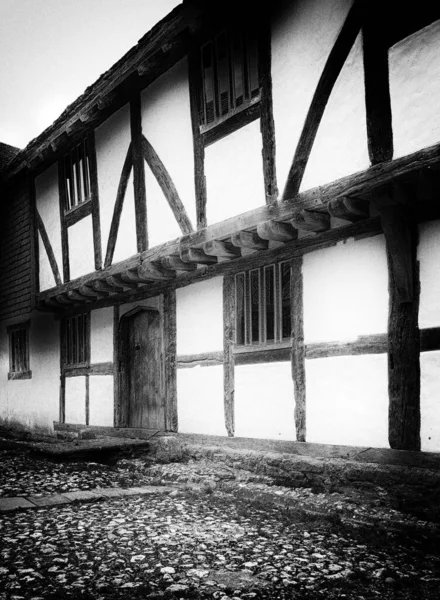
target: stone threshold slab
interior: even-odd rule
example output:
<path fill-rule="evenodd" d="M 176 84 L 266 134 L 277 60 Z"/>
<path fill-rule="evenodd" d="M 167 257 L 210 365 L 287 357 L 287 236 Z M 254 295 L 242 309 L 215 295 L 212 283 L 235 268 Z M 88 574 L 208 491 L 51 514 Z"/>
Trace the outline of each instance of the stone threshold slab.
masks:
<path fill-rule="evenodd" d="M 0 513 L 24 509 L 36 509 L 71 504 L 77 502 L 91 502 L 100 500 L 115 499 L 129 496 L 159 494 L 166 494 L 180 488 L 177 484 L 171 486 L 141 486 L 129 488 L 98 488 L 94 490 L 89 490 L 68 492 L 39 497 L 35 496 L 4 498 L 0 498 Z"/>

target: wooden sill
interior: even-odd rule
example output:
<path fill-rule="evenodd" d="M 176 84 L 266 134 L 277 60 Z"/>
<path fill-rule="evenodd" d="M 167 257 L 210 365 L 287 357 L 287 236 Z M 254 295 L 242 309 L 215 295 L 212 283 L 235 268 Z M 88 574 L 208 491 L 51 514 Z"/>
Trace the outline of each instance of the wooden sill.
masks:
<path fill-rule="evenodd" d="M 32 372 L 33 371 L 29 370 L 28 371 L 16 372 L 9 372 L 8 375 L 8 380 L 18 380 L 31 379 L 32 377 Z"/>
<path fill-rule="evenodd" d="M 259 352 L 263 352 L 272 350 L 289 349 L 292 347 L 292 343 L 290 339 L 280 342 L 276 342 L 260 344 L 241 346 L 234 346 L 233 349 L 234 354 L 242 354 Z"/>
<path fill-rule="evenodd" d="M 208 125 L 200 125 L 200 131 L 204 145 L 207 146 L 223 138 L 260 117 L 260 95 L 249 101 Z"/>
<path fill-rule="evenodd" d="M 79 204 L 69 209 L 64 211 L 64 217 L 66 225 L 70 226 L 74 224 L 83 218 L 91 214 L 92 210 L 92 196 L 90 196 Z"/>

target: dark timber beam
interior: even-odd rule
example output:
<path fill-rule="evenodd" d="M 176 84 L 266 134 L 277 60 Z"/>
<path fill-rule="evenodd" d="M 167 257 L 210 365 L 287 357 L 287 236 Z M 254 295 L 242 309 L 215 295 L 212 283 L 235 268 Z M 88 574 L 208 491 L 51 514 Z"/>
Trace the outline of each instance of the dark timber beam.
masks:
<path fill-rule="evenodd" d="M 175 277 L 175 273 L 146 261 L 143 261 L 141 265 L 138 269 L 138 273 L 141 278 L 153 281 L 162 280 L 172 279 Z"/>
<path fill-rule="evenodd" d="M 200 131 L 200 103 L 201 99 L 200 72 L 199 54 L 198 49 L 194 52 L 191 52 L 188 57 L 189 92 L 191 116 L 193 139 L 194 167 L 194 179 L 196 198 L 197 230 L 201 230 L 207 226 L 207 216 L 206 212 L 207 198 L 207 193 L 204 164 L 205 158 L 205 147 L 203 137 Z"/>
<path fill-rule="evenodd" d="M 232 259 L 241 256 L 241 252 L 239 248 L 227 242 L 223 242 L 214 240 L 206 242 L 203 246 L 203 249 L 206 255 Z"/>
<path fill-rule="evenodd" d="M 137 289 L 138 285 L 134 282 L 129 282 L 125 281 L 119 276 L 110 276 L 105 278 L 105 280 L 108 284 L 114 288 L 118 288 Z"/>
<path fill-rule="evenodd" d="M 217 263 L 217 257 L 208 255 L 200 248 L 188 248 L 186 249 L 182 249 L 180 253 L 180 257 L 183 262 L 194 263 L 206 265 Z"/>
<path fill-rule="evenodd" d="M 327 205 L 327 209 L 330 215 L 337 218 L 344 219 L 351 222 L 356 222 L 369 217 L 369 204 L 367 201 L 355 198 L 341 197 L 330 201 Z"/>
<path fill-rule="evenodd" d="M 359 0 L 355 0 L 338 37 L 330 53 L 314 94 L 293 159 L 283 194 L 283 200 L 294 197 L 298 194 L 313 144 L 329 98 L 338 77 L 353 45 L 360 31 L 362 18 L 362 4 Z"/>
<path fill-rule="evenodd" d="M 303 210 L 295 214 L 292 220 L 292 224 L 295 228 L 307 231 L 318 232 L 327 231 L 330 227 L 330 218 L 328 214 L 311 211 Z"/>
<path fill-rule="evenodd" d="M 303 304 L 303 281 L 302 270 L 303 258 L 299 257 L 291 260 L 291 317 L 292 329 L 291 336 L 292 342 L 291 361 L 292 377 L 294 385 L 294 399 L 295 403 L 294 416 L 297 441 L 306 442 L 306 389 L 305 358 Z"/>
<path fill-rule="evenodd" d="M 105 297 L 109 295 L 107 292 L 103 292 L 101 291 L 99 292 L 88 285 L 80 285 L 78 288 L 79 293 L 83 296 L 97 299 L 98 298 Z"/>
<path fill-rule="evenodd" d="M 366 11 L 362 30 L 364 67 L 366 117 L 368 148 L 370 160 L 373 165 L 392 159 L 393 155 L 393 139 L 391 106 L 389 82 L 388 47 L 388 34 L 389 24 L 386 19 L 381 18 L 381 6 L 377 0 L 369 1 Z"/>
<path fill-rule="evenodd" d="M 224 334 L 224 350 L 223 354 L 224 372 L 224 405 L 225 425 L 228 436 L 233 437 L 235 432 L 235 411 L 234 398 L 235 394 L 234 373 L 234 359 L 233 346 L 235 342 L 235 277 L 232 275 L 226 275 L 223 281 L 223 312 Z"/>
<path fill-rule="evenodd" d="M 197 265 L 192 263 L 184 262 L 181 260 L 179 256 L 174 255 L 170 255 L 161 259 L 161 263 L 163 267 L 169 270 L 182 271 L 187 271 L 185 272 L 193 271 L 197 269 Z"/>
<path fill-rule="evenodd" d="M 112 264 L 113 258 L 119 227 L 122 210 L 126 191 L 133 163 L 132 152 L 132 144 L 130 144 L 127 153 L 123 166 L 117 192 L 110 229 L 104 266 L 106 268 Z"/>
<path fill-rule="evenodd" d="M 99 292 L 104 292 L 113 293 L 122 292 L 124 288 L 120 287 L 116 287 L 112 285 L 110 285 L 106 282 L 101 280 L 97 280 L 91 284 L 93 288 L 94 289 Z"/>
<path fill-rule="evenodd" d="M 67 297 L 71 300 L 76 303 L 78 302 L 83 303 L 90 302 L 91 300 L 89 296 L 84 296 L 78 291 L 71 290 L 73 291 L 67 291 Z"/>
<path fill-rule="evenodd" d="M 174 289 L 165 292 L 163 299 L 163 312 L 164 352 L 164 368 L 166 399 L 166 431 L 178 432 L 177 384 L 176 367 L 176 331 L 177 327 L 176 318 L 176 293 Z"/>
<path fill-rule="evenodd" d="M 130 103 L 130 123 L 132 143 L 133 175 L 134 194 L 136 221 L 137 249 L 139 253 L 145 251 L 148 247 L 147 214 L 147 205 L 145 181 L 145 173 L 142 140 L 142 127 L 141 104 L 140 94 L 138 93 L 132 99 Z"/>
<path fill-rule="evenodd" d="M 269 240 L 281 242 L 287 242 L 296 239 L 297 233 L 295 229 L 291 225 L 284 223 L 273 221 L 265 221 L 267 222 L 257 224 L 257 232 L 259 237 L 265 240 Z"/>
<path fill-rule="evenodd" d="M 156 179 L 166 199 L 183 234 L 189 234 L 194 231 L 190 220 L 172 179 L 165 166 L 149 141 L 142 135 L 142 150 L 144 158 Z"/>
<path fill-rule="evenodd" d="M 240 231 L 241 232 L 234 233 L 231 237 L 231 243 L 235 246 L 242 248 L 246 248 L 254 250 L 263 250 L 268 248 L 268 241 L 261 238 L 259 236 L 256 232 Z"/>
<path fill-rule="evenodd" d="M 420 338 L 418 326 L 418 316 L 420 289 L 417 250 L 418 235 L 417 224 L 413 210 L 410 206 L 399 204 L 399 197 L 382 196 L 374 201 L 380 212 L 382 227 L 386 241 L 389 278 L 388 358 L 389 420 L 389 442 L 392 449 L 420 450 Z"/>

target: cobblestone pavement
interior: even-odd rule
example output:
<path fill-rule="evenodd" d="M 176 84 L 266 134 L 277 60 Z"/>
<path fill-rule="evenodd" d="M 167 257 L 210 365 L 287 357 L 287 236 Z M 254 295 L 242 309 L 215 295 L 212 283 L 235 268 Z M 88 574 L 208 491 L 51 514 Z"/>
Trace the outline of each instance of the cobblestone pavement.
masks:
<path fill-rule="evenodd" d="M 437 525 L 392 508 L 386 490 L 342 490 L 328 494 L 307 488 L 293 489 L 273 485 L 269 479 L 204 461 L 158 465 L 147 464 L 141 459 L 123 460 L 113 466 L 85 463 L 51 463 L 22 452 L 4 451 L 1 455 L 0 481 L 4 496 L 49 494 L 101 487 L 127 487 L 135 485 L 180 483 L 180 487 L 169 493 L 72 504 L 0 514 L 0 598 L 7 600 L 77 598 L 89 600 L 159 598 L 232 598 L 365 599 L 376 598 L 437 600 L 440 583 L 440 548 Z"/>

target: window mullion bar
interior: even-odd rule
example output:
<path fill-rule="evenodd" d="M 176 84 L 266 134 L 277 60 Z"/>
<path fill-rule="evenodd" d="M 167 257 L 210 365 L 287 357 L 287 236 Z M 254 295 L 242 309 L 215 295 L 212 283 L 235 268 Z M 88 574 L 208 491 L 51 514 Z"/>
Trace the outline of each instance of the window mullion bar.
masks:
<path fill-rule="evenodd" d="M 265 343 L 266 339 L 265 334 L 266 329 L 265 306 L 265 280 L 263 268 L 259 268 L 258 272 L 259 290 L 259 295 L 258 299 L 259 305 L 259 340 L 260 344 Z"/>
<path fill-rule="evenodd" d="M 280 278 L 280 266 L 275 264 L 274 271 L 274 279 L 275 313 L 275 341 L 280 341 L 281 337 L 281 301 Z"/>

